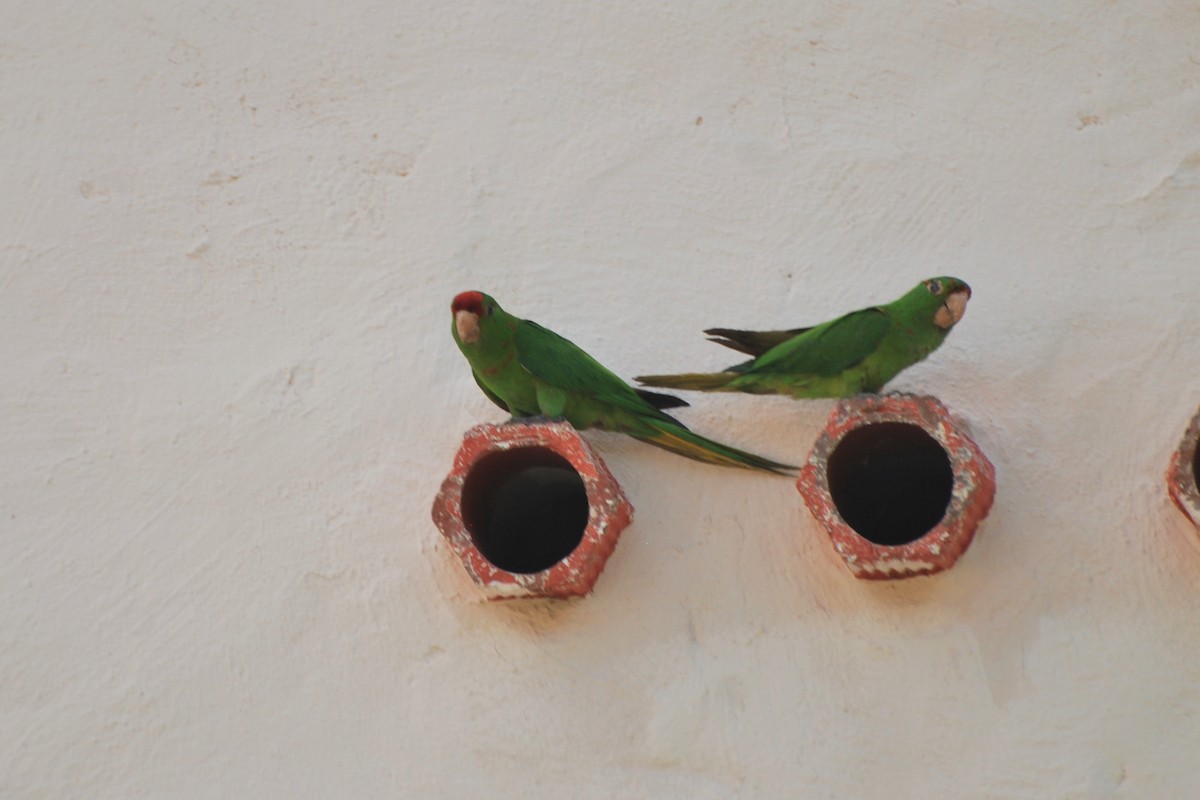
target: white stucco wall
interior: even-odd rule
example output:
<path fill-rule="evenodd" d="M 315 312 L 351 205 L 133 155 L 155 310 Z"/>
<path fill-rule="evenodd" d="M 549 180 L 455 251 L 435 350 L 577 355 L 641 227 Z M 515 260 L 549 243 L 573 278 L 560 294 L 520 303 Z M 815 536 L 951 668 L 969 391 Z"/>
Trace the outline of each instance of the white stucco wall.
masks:
<path fill-rule="evenodd" d="M 655 7 L 633 2 L 9 2 L 0 15 L 0 580 L 0 795 L 7 797 L 1160 798 L 1195 797 L 1200 770 L 1200 546 L 1162 490 L 1167 457 L 1200 401 L 1200 12 L 1194 3 L 754 2 Z M 921 277 L 956 273 L 976 289 L 966 317 L 942 349 L 891 386 L 936 394 L 967 421 L 998 471 L 998 501 L 969 553 L 950 573 L 882 586 L 851 579 L 788 481 L 702 466 L 608 434 L 589 435 L 636 505 L 636 516 L 590 599 L 571 603 L 482 603 L 432 525 L 428 510 L 465 428 L 504 417 L 478 392 L 449 336 L 451 296 L 476 288 L 573 339 L 621 375 L 724 366 L 731 357 L 701 337 L 704 326 L 791 327 L 901 294 Z M 700 396 L 679 416 L 698 430 L 787 461 L 804 458 L 833 402 Z"/>

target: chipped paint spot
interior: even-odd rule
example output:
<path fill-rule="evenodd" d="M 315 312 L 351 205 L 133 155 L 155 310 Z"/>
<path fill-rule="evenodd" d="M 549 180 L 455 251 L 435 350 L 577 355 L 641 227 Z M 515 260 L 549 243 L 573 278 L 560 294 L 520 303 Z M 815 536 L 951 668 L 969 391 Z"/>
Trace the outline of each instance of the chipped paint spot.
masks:
<path fill-rule="evenodd" d="M 877 561 L 856 563 L 852 568 L 857 572 L 869 573 L 889 577 L 905 577 L 922 574 L 928 574 L 937 570 L 936 562 L 911 559 L 882 559 Z"/>

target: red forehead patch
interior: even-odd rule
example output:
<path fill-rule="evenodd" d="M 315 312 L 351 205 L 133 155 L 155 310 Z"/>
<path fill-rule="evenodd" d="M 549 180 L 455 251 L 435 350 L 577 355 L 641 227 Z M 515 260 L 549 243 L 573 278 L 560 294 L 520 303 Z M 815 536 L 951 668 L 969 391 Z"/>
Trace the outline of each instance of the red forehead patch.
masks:
<path fill-rule="evenodd" d="M 476 314 L 478 317 L 483 315 L 484 296 L 479 291 L 469 291 L 458 294 L 454 299 L 452 303 L 452 312 L 467 311 Z"/>

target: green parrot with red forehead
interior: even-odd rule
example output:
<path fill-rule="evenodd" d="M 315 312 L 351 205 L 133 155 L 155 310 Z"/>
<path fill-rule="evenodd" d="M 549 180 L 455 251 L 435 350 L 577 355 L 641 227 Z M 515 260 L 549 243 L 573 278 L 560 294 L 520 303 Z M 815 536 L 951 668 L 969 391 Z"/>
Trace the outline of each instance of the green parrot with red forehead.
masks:
<path fill-rule="evenodd" d="M 635 379 L 644 385 L 677 389 L 787 395 L 796 398 L 844 397 L 864 392 L 875 393 L 904 369 L 922 360 L 940 346 L 952 328 L 962 319 L 972 289 L 960 279 L 950 277 L 929 278 L 892 303 L 861 309 L 813 327 L 761 332 L 717 328 L 705 330 L 710 340 L 755 357 L 719 372 L 642 376 Z"/>
<path fill-rule="evenodd" d="M 531 321 L 521 319 L 504 311 L 492 297 L 474 290 L 457 294 L 452 303 L 452 337 L 469 363 L 476 383 L 492 401 L 516 418 L 536 417 L 563 418 L 577 429 L 597 428 L 624 433 L 653 445 L 702 462 L 755 469 L 781 474 L 796 468 L 718 443 L 692 432 L 661 409 L 688 405 L 684 400 L 668 395 L 634 389 L 568 340 Z"/>

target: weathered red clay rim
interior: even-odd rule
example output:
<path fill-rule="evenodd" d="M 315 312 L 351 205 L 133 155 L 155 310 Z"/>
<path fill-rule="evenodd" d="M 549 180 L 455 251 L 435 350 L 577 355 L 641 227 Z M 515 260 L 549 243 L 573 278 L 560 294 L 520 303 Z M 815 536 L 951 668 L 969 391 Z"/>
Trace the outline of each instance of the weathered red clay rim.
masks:
<path fill-rule="evenodd" d="M 472 579 L 490 600 L 527 597 L 566 598 L 585 595 L 591 592 L 622 531 L 632 519 L 633 508 L 602 460 L 572 426 L 564 422 L 485 424 L 474 427 L 466 433 L 451 470 L 444 481 L 431 509 L 433 520 Z M 487 558 L 478 545 L 464 513 L 464 487 L 482 462 L 490 456 L 516 451 L 525 448 L 541 449 L 565 459 L 582 481 L 588 504 L 587 522 L 578 545 L 563 558 L 544 569 L 532 572 L 517 572 L 499 567 Z"/>
<path fill-rule="evenodd" d="M 1170 461 L 1166 476 L 1169 495 L 1174 503 L 1195 526 L 1200 530 L 1200 487 L 1196 484 L 1200 473 L 1200 448 L 1200 410 L 1191 421 Z"/>
<path fill-rule="evenodd" d="M 863 395 L 840 400 L 815 444 L 796 484 L 811 513 L 827 532 L 834 547 L 854 575 L 861 579 L 887 580 L 934 574 L 950 568 L 968 548 L 978 527 L 989 512 L 996 492 L 994 466 L 936 398 L 903 394 Z M 914 426 L 943 448 L 952 477 L 944 514 L 928 531 L 903 544 L 879 544 L 867 538 L 845 521 L 830 490 L 829 460 L 850 433 L 884 423 Z"/>

